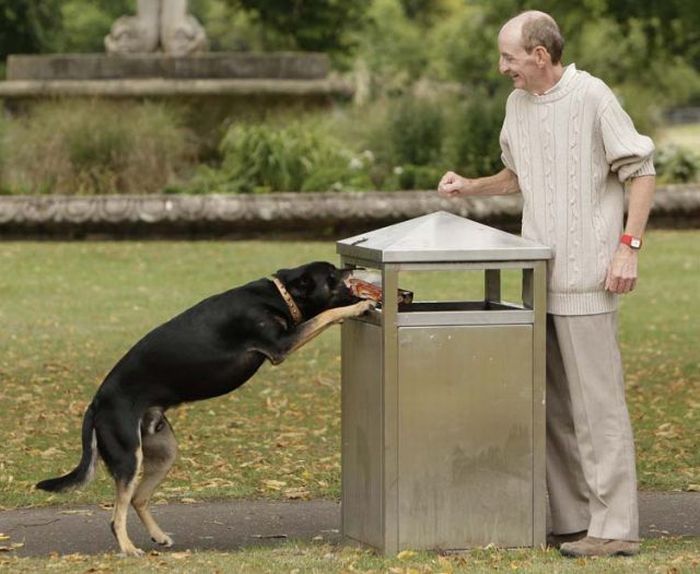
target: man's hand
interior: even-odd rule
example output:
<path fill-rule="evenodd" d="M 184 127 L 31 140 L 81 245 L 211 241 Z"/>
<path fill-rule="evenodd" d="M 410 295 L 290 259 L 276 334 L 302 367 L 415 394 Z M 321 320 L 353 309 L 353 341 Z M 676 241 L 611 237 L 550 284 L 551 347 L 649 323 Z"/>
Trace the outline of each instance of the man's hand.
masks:
<path fill-rule="evenodd" d="M 635 289 L 637 278 L 637 265 L 638 251 L 632 249 L 626 245 L 620 244 L 614 256 L 611 264 L 608 270 L 605 285 L 605 289 L 613 293 L 622 294 L 630 292 Z"/>
<path fill-rule="evenodd" d="M 462 177 L 451 171 L 447 171 L 442 177 L 438 185 L 437 191 L 441 197 L 457 197 L 468 194 L 469 188 L 472 181 Z"/>
<path fill-rule="evenodd" d="M 451 171 L 446 172 L 439 182 L 437 190 L 440 196 L 444 197 L 475 196 L 502 195 L 520 192 L 517 176 L 513 172 L 505 168 L 495 175 L 471 179 L 463 177 Z"/>

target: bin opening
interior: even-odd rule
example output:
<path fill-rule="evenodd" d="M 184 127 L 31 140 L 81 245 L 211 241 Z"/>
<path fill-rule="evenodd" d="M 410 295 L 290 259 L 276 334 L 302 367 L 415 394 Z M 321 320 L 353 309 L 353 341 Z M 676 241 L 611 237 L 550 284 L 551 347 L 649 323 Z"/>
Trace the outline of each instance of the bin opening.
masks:
<path fill-rule="evenodd" d="M 475 301 L 424 301 L 414 302 L 401 308 L 401 312 L 426 312 L 449 311 L 518 311 L 527 310 L 524 306 L 509 302 L 495 302 L 483 300 L 477 300 Z"/>

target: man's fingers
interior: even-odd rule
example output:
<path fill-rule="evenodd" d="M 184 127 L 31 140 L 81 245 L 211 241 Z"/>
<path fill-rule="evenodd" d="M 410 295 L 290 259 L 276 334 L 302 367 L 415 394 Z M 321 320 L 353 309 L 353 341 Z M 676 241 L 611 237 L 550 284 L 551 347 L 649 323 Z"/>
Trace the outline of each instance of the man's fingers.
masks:
<path fill-rule="evenodd" d="M 438 192 L 447 196 L 454 195 L 455 191 L 455 186 L 459 187 L 458 186 L 458 179 L 456 175 L 452 172 L 446 172 L 440 180 L 438 187 Z"/>
<path fill-rule="evenodd" d="M 444 197 L 453 197 L 459 194 L 458 193 L 454 188 L 444 188 L 438 192 L 438 193 Z"/>
<path fill-rule="evenodd" d="M 604 289 L 612 292 L 612 275 L 610 270 L 609 269 L 606 275 L 604 286 Z"/>
<path fill-rule="evenodd" d="M 605 283 L 605 289 L 611 293 L 624 294 L 633 291 L 636 286 L 636 278 L 622 278 L 609 274 Z"/>

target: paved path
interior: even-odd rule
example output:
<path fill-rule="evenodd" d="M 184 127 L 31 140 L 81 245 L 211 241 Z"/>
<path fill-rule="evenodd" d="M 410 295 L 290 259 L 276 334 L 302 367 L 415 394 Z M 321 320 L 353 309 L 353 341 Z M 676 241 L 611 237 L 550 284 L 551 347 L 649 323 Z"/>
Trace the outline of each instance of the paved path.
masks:
<path fill-rule="evenodd" d="M 321 500 L 302 502 L 243 501 L 184 504 L 176 503 L 154 506 L 153 513 L 165 530 L 172 533 L 175 540 L 173 551 L 188 549 L 232 550 L 247 546 L 273 543 L 287 539 L 310 540 L 319 537 L 331 543 L 339 542 L 340 505 L 336 502 Z M 11 552 L 18 556 L 40 556 L 55 552 L 62 554 L 76 553 L 93 554 L 114 551 L 116 547 L 109 528 L 111 511 L 95 506 L 83 507 L 56 507 L 12 510 L 0 513 L 0 533 L 10 536 L 9 540 L 0 540 L 0 546 L 9 546 L 13 543 L 24 543 Z M 661 493 L 641 492 L 640 497 L 640 515 L 643 538 L 669 535 L 700 536 L 700 493 Z M 129 517 L 130 534 L 136 545 L 146 550 L 154 546 L 131 510 Z"/>

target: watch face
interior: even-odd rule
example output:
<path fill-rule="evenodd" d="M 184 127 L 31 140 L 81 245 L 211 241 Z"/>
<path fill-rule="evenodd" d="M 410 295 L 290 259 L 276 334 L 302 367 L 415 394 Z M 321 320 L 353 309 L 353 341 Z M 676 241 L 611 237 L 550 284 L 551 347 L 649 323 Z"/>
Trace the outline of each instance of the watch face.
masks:
<path fill-rule="evenodd" d="M 630 242 L 630 246 L 635 249 L 639 249 L 641 246 L 641 240 L 637 238 L 632 238 Z"/>

